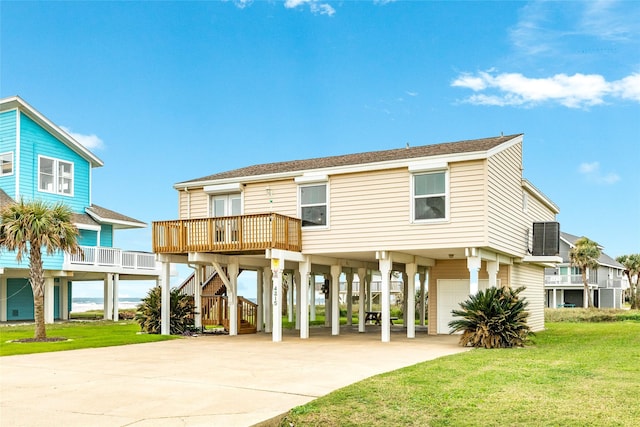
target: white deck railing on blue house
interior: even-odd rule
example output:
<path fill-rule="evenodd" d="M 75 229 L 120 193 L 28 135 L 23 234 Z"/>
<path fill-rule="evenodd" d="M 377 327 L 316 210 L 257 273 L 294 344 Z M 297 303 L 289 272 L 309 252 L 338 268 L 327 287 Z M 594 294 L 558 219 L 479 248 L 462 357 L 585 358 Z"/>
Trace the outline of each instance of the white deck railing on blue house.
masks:
<path fill-rule="evenodd" d="M 156 269 L 156 263 L 155 254 L 151 253 L 132 251 L 124 251 L 118 248 L 86 246 L 80 246 L 80 252 L 76 254 L 65 254 L 65 263 L 81 265 L 104 266 L 152 270 Z"/>

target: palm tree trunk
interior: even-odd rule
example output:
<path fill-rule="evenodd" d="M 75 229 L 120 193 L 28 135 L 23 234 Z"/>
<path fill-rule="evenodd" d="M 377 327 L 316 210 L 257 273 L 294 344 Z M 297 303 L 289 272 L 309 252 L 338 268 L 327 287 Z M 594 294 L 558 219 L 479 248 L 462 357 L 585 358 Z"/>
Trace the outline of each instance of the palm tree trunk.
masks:
<path fill-rule="evenodd" d="M 44 275 L 42 259 L 40 247 L 38 244 L 31 244 L 30 263 L 30 280 L 32 288 L 34 300 L 34 309 L 35 331 L 34 338 L 37 340 L 46 339 L 46 332 L 44 314 Z"/>
<path fill-rule="evenodd" d="M 589 308 L 593 307 L 593 303 L 591 297 L 588 281 L 586 275 L 586 269 L 583 269 L 582 274 L 582 278 L 584 286 L 583 307 L 585 308 Z"/>

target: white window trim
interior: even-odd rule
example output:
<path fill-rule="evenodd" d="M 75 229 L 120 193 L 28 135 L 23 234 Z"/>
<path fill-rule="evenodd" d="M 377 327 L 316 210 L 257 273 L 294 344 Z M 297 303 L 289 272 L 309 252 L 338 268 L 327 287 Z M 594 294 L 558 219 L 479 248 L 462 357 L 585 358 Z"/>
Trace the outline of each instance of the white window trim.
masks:
<path fill-rule="evenodd" d="M 326 205 L 326 225 L 308 226 L 303 225 L 300 227 L 306 231 L 326 230 L 330 228 L 330 188 L 329 181 L 325 178 L 323 179 L 315 179 L 310 181 L 304 180 L 302 182 L 298 187 L 297 194 L 297 213 L 299 218 L 302 219 L 301 190 L 302 188 L 316 186 L 324 184 L 325 186 L 325 193 L 326 199 L 324 204 L 306 205 L 304 206 L 315 206 Z"/>
<path fill-rule="evenodd" d="M 75 167 L 74 162 L 41 155 L 38 156 L 37 183 L 37 188 L 39 192 L 53 194 L 68 197 L 73 197 L 75 192 Z M 54 190 L 52 191 L 45 190 L 40 188 L 41 163 L 41 159 L 45 159 L 52 160 L 54 163 L 53 174 L 54 172 L 53 178 Z M 59 178 L 59 166 L 60 162 L 66 163 L 71 165 L 71 189 L 70 193 L 65 193 L 58 190 Z"/>
<path fill-rule="evenodd" d="M 8 152 L 4 152 L 0 153 L 0 156 L 4 155 L 8 155 L 7 154 L 11 156 L 11 172 L 9 173 L 2 173 L 2 169 L 0 169 L 0 176 L 10 176 L 14 175 L 16 167 L 15 162 L 15 157 L 13 151 L 6 151 Z"/>
<path fill-rule="evenodd" d="M 240 196 L 240 215 L 244 215 L 244 191 L 238 192 L 234 191 L 229 193 L 209 193 L 208 204 L 208 217 L 214 218 L 214 206 L 213 206 L 215 198 L 221 196 L 226 196 L 228 201 L 230 201 L 229 196 L 238 195 Z"/>
<path fill-rule="evenodd" d="M 450 174 L 448 168 L 442 168 L 438 169 L 419 169 L 419 171 L 413 172 L 410 175 L 410 223 L 415 224 L 428 224 L 449 222 L 450 210 L 450 186 L 449 182 Z M 415 177 L 421 175 L 434 174 L 436 173 L 445 173 L 445 215 L 443 218 L 425 219 L 415 219 Z"/>

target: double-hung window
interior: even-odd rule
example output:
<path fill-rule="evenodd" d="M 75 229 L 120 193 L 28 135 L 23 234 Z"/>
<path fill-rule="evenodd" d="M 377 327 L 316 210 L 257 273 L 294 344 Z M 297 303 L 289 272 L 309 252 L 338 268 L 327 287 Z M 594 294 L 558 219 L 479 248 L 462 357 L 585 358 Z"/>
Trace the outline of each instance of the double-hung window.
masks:
<path fill-rule="evenodd" d="M 40 191 L 73 196 L 73 186 L 74 182 L 73 175 L 73 163 L 57 159 L 39 156 L 38 176 L 39 188 Z"/>
<path fill-rule="evenodd" d="M 5 153 L 0 153 L 0 176 L 13 175 L 13 152 L 7 152 Z"/>
<path fill-rule="evenodd" d="M 446 171 L 434 171 L 436 172 L 422 173 L 413 175 L 413 221 L 436 220 L 441 220 L 447 218 L 447 190 L 446 179 L 447 175 Z"/>
<path fill-rule="evenodd" d="M 312 227 L 327 226 L 327 183 L 318 183 L 320 184 L 304 185 L 300 185 L 300 213 L 303 227 Z"/>

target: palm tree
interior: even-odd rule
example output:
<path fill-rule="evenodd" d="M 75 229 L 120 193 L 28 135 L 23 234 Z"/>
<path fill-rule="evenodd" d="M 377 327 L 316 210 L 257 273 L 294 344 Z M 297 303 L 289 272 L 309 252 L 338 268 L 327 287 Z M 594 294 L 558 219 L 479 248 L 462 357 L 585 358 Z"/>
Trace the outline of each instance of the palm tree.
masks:
<path fill-rule="evenodd" d="M 587 269 L 596 269 L 599 265 L 598 260 L 601 255 L 601 251 L 597 243 L 585 237 L 581 237 L 575 241 L 574 247 L 570 249 L 569 254 L 570 262 L 572 266 L 580 267 L 584 287 L 584 308 L 593 307 L 593 302 L 592 300 L 587 277 Z"/>
<path fill-rule="evenodd" d="M 520 298 L 519 294 L 526 288 L 522 287 L 515 289 L 507 287 L 492 287 L 485 290 L 480 290 L 477 294 L 471 295 L 469 299 L 459 304 L 461 309 L 452 311 L 453 315 L 458 318 L 448 323 L 453 332 L 462 332 L 460 339 L 460 345 L 484 348 L 508 348 L 524 346 L 532 332 L 527 323 L 528 312 L 526 310 L 528 303 L 524 298 Z"/>
<path fill-rule="evenodd" d="M 50 205 L 43 201 L 37 200 L 27 202 L 21 201 L 7 205 L 0 210 L 0 247 L 16 253 L 16 260 L 20 263 L 25 255 L 29 258 L 29 276 L 34 300 L 35 340 L 46 340 L 46 332 L 44 318 L 44 274 L 42 254 L 44 249 L 49 256 L 60 250 L 73 253 L 79 250 L 77 242 L 78 231 L 71 221 L 72 217 L 72 212 L 67 206 L 61 203 Z"/>
<path fill-rule="evenodd" d="M 630 290 L 629 288 L 631 309 L 640 309 L 640 254 L 632 254 L 630 255 L 623 255 L 616 258 L 617 261 L 625 267 L 625 273 L 629 281 Z M 636 279 L 635 285 L 633 281 L 634 275 Z"/>

